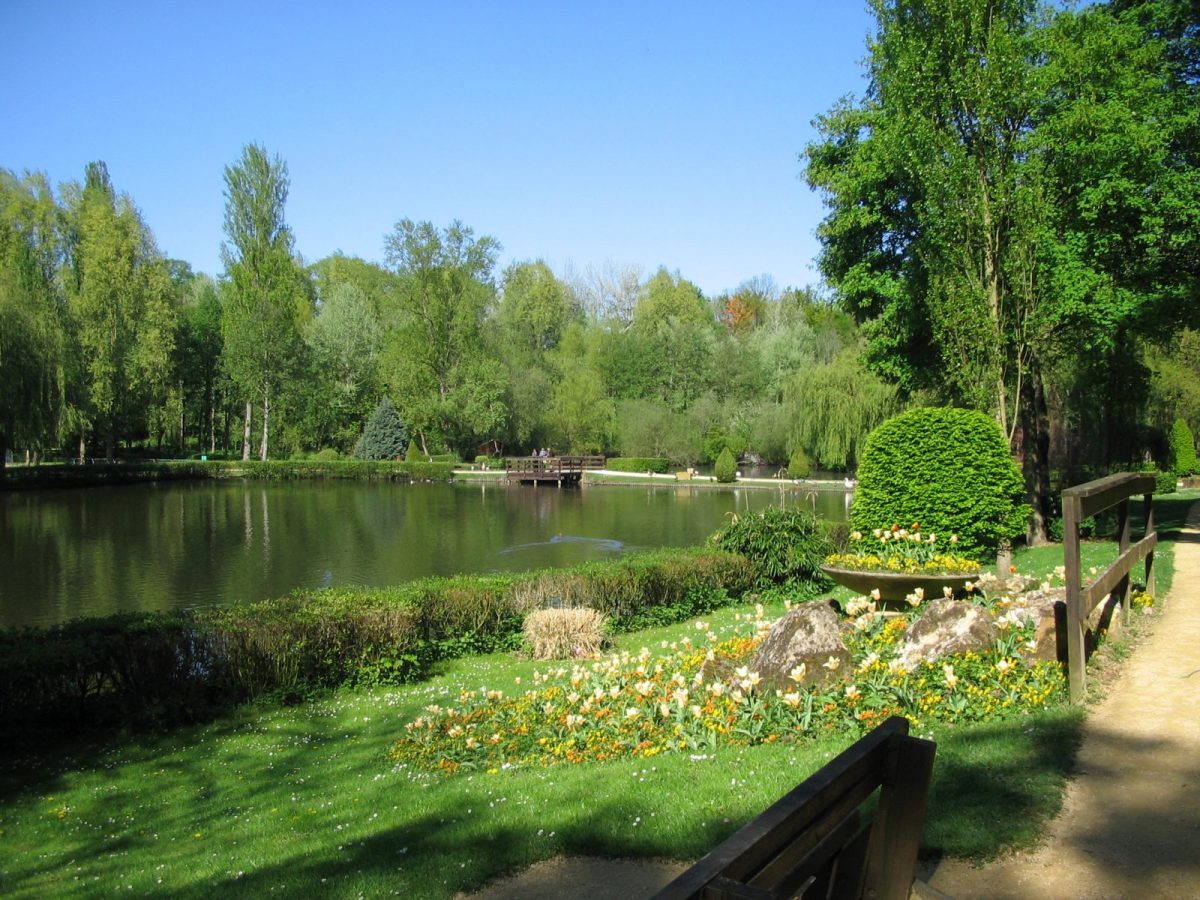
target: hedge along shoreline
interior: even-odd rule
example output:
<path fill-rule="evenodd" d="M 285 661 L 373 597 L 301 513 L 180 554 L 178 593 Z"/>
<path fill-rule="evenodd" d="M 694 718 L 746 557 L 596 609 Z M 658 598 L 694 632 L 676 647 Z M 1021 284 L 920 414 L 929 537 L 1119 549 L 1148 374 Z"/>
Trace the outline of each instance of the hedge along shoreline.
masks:
<path fill-rule="evenodd" d="M 519 647 L 524 614 L 548 606 L 585 606 L 603 613 L 616 633 L 677 622 L 737 601 L 755 585 L 757 575 L 749 559 L 737 554 L 698 548 L 640 554 L 612 561 L 528 573 L 430 578 L 391 588 L 340 588 L 297 592 L 282 598 L 247 605 L 168 613 L 125 614 L 70 622 L 60 626 L 0 630 L 0 722 L 20 733 L 42 735 L 68 733 L 91 727 L 140 727 L 202 720 L 232 706 L 267 694 L 293 701 L 312 691 L 342 686 L 406 682 L 424 678 L 438 660 Z"/>
<path fill-rule="evenodd" d="M 613 457 L 605 460 L 605 469 L 615 472 L 621 472 L 667 474 L 669 470 L 670 462 L 667 458 L 645 457 Z"/>
<path fill-rule="evenodd" d="M 311 479 L 328 480 L 450 481 L 456 464 L 448 462 L 430 462 L 339 460 L 326 461 L 314 460 L 252 460 L 248 461 L 165 461 L 22 467 L 7 467 L 0 489 L 72 487 L 179 480 L 223 480 L 238 479 L 276 481 Z"/>

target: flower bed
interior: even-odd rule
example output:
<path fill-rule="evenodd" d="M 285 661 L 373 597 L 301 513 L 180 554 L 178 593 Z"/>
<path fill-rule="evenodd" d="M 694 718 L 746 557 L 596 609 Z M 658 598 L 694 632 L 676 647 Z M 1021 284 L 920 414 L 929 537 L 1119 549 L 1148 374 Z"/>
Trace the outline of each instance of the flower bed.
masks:
<path fill-rule="evenodd" d="M 853 661 L 843 680 L 825 688 L 801 686 L 805 672 L 794 669 L 791 689 L 768 689 L 750 667 L 754 652 L 770 625 L 760 607 L 724 635 L 697 621 L 697 636 L 635 653 L 624 652 L 587 664 L 554 667 L 534 674 L 532 686 L 517 684 L 515 694 L 485 687 L 460 695 L 453 707 L 432 706 L 406 726 L 391 755 L 401 766 L 451 773 L 463 770 L 497 772 L 508 767 L 587 762 L 681 751 L 700 757 L 725 746 L 802 740 L 813 735 L 842 733 L 855 737 L 891 714 L 906 715 L 918 727 L 927 722 L 967 722 L 1026 712 L 1058 701 L 1066 684 L 1059 664 L 1032 660 L 1034 620 L 1014 615 L 1012 598 L 1001 598 L 989 607 L 1003 636 L 987 653 L 970 652 L 905 669 L 895 657 L 900 639 L 921 604 L 920 597 L 908 612 L 889 617 L 878 612 L 869 597 L 847 603 L 847 642 Z M 838 669 L 835 657 L 825 666 Z"/>

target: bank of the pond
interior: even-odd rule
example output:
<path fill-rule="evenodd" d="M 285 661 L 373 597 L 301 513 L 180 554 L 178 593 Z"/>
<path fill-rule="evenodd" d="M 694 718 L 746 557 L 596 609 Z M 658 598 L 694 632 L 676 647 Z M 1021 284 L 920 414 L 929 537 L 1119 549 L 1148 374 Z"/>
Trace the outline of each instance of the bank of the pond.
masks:
<path fill-rule="evenodd" d="M 413 481 L 448 481 L 453 477 L 454 465 L 450 463 L 351 460 L 309 461 L 272 460 L 264 461 L 217 461 L 152 460 L 148 461 L 6 467 L 0 488 L 10 490 L 80 487 L 165 481 L 242 479 L 260 481 L 327 480 Z"/>
<path fill-rule="evenodd" d="M 296 591 L 287 597 L 238 606 L 78 619 L 55 627 L 0 629 L 0 719 L 9 728 L 31 735 L 62 733 L 92 727 L 126 727 L 194 721 L 268 693 L 286 699 L 340 686 L 407 682 L 426 678 L 435 663 L 468 655 L 518 648 L 525 613 L 549 606 L 585 606 L 604 615 L 612 634 L 676 622 L 740 601 L 762 580 L 752 562 L 738 554 L 697 547 L 691 550 L 636 554 L 610 561 L 521 573 L 427 578 L 389 588 L 340 588 Z"/>
<path fill-rule="evenodd" d="M 683 477 L 673 473 L 637 473 L 603 469 L 584 471 L 581 482 L 588 485 L 665 486 L 689 487 L 724 490 L 742 488 L 767 489 L 792 492 L 824 491 L 846 493 L 853 491 L 853 483 L 844 480 L 814 479 L 740 478 L 731 483 L 719 483 L 713 475 L 690 475 Z M 504 469 L 472 469 L 456 468 L 453 474 L 457 480 L 504 483 L 508 481 L 508 475 Z"/>

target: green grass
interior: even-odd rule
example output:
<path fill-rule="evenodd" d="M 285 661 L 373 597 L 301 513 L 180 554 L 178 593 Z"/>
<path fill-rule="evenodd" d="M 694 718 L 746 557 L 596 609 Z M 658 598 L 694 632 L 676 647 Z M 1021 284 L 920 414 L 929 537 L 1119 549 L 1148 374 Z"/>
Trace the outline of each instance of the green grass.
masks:
<path fill-rule="evenodd" d="M 697 858 L 845 747 L 845 737 L 811 744 L 724 748 L 704 759 L 668 754 L 649 759 L 439 777 L 395 767 L 387 755 L 402 726 L 431 703 L 451 704 L 461 691 L 489 687 L 511 689 L 517 677 L 528 683 L 539 664 L 505 654 L 454 660 L 427 682 L 399 688 L 341 692 L 297 707 L 251 706 L 218 722 L 165 734 L 76 742 L 0 757 L 0 893 L 7 897 L 88 896 L 117 892 L 179 897 L 292 895 L 446 897 L 555 854 Z M 922 853 L 982 860 L 1033 842 L 1057 809 L 1080 737 L 1082 710 L 1058 706 L 1024 718 L 933 730 L 939 748 Z M 621 648 L 655 647 L 691 632 L 688 623 L 618 637 Z M 1021 571 L 1044 573 L 1061 563 L 1061 546 L 1018 553 Z M 1115 552 L 1106 544 L 1086 545 L 1084 565 L 1101 564 Z M 718 629 L 730 626 L 742 611 L 732 607 L 704 617 Z"/>

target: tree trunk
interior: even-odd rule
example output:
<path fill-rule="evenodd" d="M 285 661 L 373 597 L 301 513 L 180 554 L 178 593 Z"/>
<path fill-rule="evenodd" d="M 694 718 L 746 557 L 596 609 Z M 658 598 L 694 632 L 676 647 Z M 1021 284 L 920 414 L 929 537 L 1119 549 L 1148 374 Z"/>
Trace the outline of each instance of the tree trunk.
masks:
<path fill-rule="evenodd" d="M 1023 400 L 1021 406 L 1023 469 L 1027 498 L 1031 508 L 1026 537 L 1028 544 L 1033 547 L 1049 541 L 1048 527 L 1051 507 L 1051 498 L 1049 478 L 1049 458 L 1050 440 L 1048 407 L 1040 370 L 1033 364 L 1022 386 Z"/>
<path fill-rule="evenodd" d="M 268 382 L 264 387 L 262 426 L 262 433 L 259 456 L 262 461 L 266 461 L 268 457 L 268 444 L 269 430 L 270 408 L 270 386 Z"/>
<path fill-rule="evenodd" d="M 245 407 L 245 416 L 243 432 L 242 461 L 248 461 L 250 457 L 250 440 L 252 409 L 252 402 L 247 399 Z"/>
<path fill-rule="evenodd" d="M 81 465 L 85 463 L 86 459 L 86 432 L 82 429 L 79 436 L 78 453 L 78 463 Z"/>

